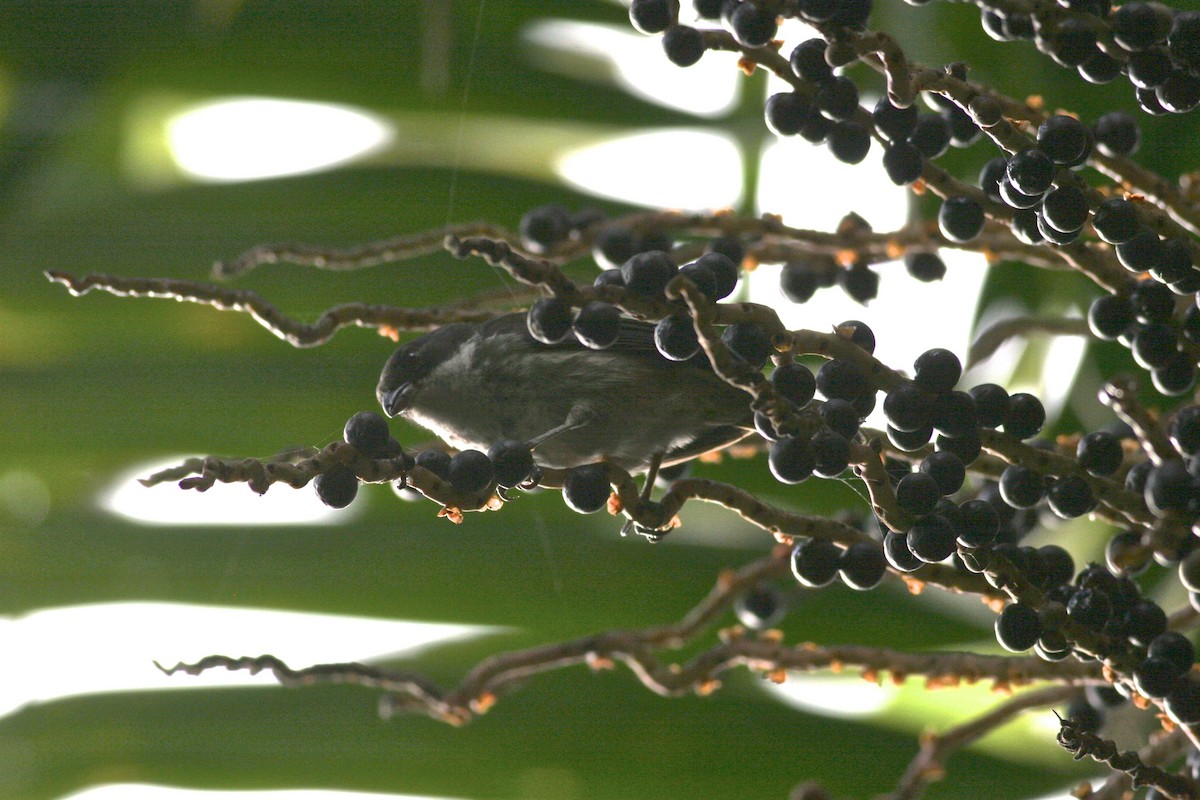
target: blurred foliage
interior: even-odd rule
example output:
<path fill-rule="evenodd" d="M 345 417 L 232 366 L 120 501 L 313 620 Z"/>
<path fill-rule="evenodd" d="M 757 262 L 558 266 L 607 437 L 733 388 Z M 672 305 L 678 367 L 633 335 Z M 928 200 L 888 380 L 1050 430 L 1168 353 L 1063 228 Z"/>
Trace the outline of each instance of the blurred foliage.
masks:
<path fill-rule="evenodd" d="M 760 104 L 746 101 L 729 118 L 706 122 L 633 98 L 599 75 L 588 84 L 532 67 L 521 33 L 534 19 L 569 18 L 625 25 L 624 9 L 610 2 L 438 0 L 176 0 L 8 0 L 0 6 L 0 376 L 0 475 L 32 473 L 50 492 L 46 515 L 24 514 L 23 497 L 3 497 L 0 528 L 0 613 L 114 600 L 163 600 L 511 626 L 513 635 L 427 651 L 413 665 L 448 683 L 495 650 L 677 619 L 707 591 L 719 571 L 766 553 L 771 541 L 722 512 L 688 508 L 683 530 L 661 548 L 619 538 L 612 518 L 573 516 L 551 493 L 525 497 L 497 514 L 472 515 L 458 528 L 433 517 L 433 506 L 394 503 L 387 488 L 373 487 L 368 514 L 351 526 L 192 530 L 138 527 L 98 511 L 96 493 L 129 465 L 184 452 L 266 455 L 294 442 L 325 444 L 353 412 L 374 406 L 373 386 L 392 343 L 363 330 L 346 330 L 321 349 L 294 351 L 241 316 L 153 300 L 74 299 L 42 278 L 43 269 L 205 278 L 210 262 L 264 241 L 295 240 L 345 245 L 477 218 L 514 226 L 525 208 L 552 201 L 619 209 L 556 184 L 467 169 L 370 162 L 320 174 L 250 183 L 144 185 L 128 172 L 129 132 L 159 99 L 257 95 L 351 103 L 388 116 L 420 111 L 445 115 L 445 147 L 452 147 L 455 120 L 469 114 L 498 114 L 547 125 L 584 123 L 620 131 L 669 124 L 759 126 Z M 381 723 L 371 694 L 353 689 L 217 689 L 90 695 L 31 705 L 0 719 L 0 795 L 11 800 L 47 800 L 99 782 L 157 782 L 209 788 L 336 787 L 467 797 L 577 798 L 678 797 L 782 797 L 801 779 L 819 777 L 836 793 L 860 796 L 887 790 L 915 750 L 918 725 L 875 717 L 842 722 L 786 706 L 743 673 L 712 697 L 666 700 L 648 693 L 625 670 L 596 675 L 577 669 L 536 679 L 477 722 L 458 730 L 416 717 Z M 988 43 L 971 8 L 940 3 L 916 9 L 888 0 L 878 3 L 876 26 L 896 29 L 917 61 L 969 60 L 977 77 L 1017 96 L 1037 92 L 1090 118 L 1110 107 L 1132 108 L 1128 87 L 1086 87 L 1026 46 Z M 864 642 L 908 648 L 967 646 L 990 636 L 976 604 L 913 599 L 894 587 L 867 596 L 840 589 L 804 594 L 782 627 L 790 641 Z M 502 282 L 488 267 L 438 254 L 404 265 L 345 274 L 269 266 L 239 281 L 306 320 L 333 303 L 358 299 L 407 305 L 435 304 Z M 1051 790 L 1080 774 L 1067 758 L 1026 762 L 1011 748 L 1004 756 L 975 751 L 958 757 L 931 796 L 1018 797 Z M 744 485 L 772 501 L 823 513 L 860 500 L 815 480 L 798 492 L 772 485 L 761 462 L 726 462 L 700 471 Z M 1147 148 L 1145 162 L 1171 175 L 1200 118 L 1147 121 L 1147 138 L 1171 125 L 1163 146 Z M 1006 264 L 989 284 L 989 298 L 1044 298 L 1049 276 Z M 951 167 L 970 175 L 991 155 L 980 147 L 952 155 Z M 1058 298 L 1091 296 L 1082 280 L 1054 283 Z M 45 664 L 47 670 L 82 670 L 104 654 L 81 652 L 77 664 Z M 5 659 L 37 659 L 37 653 L 9 652 Z"/>

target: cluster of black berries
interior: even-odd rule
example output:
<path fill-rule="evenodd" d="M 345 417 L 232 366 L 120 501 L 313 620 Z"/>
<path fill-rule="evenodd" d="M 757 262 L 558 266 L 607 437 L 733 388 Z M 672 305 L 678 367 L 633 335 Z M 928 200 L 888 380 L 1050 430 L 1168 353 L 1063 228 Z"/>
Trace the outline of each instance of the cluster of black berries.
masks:
<path fill-rule="evenodd" d="M 1058 661 L 1074 655 L 1084 659 L 1125 651 L 1137 660 L 1132 687 L 1118 685 L 1118 690 L 1128 695 L 1130 688 L 1151 699 L 1164 699 L 1167 712 L 1176 722 L 1189 725 L 1200 721 L 1200 684 L 1188 676 L 1197 655 L 1191 642 L 1179 633 L 1167 631 L 1167 617 L 1161 606 L 1143 597 L 1132 579 L 1116 577 L 1104 567 L 1091 563 L 1070 580 L 1070 571 L 1064 579 L 1060 570 L 1053 578 L 1031 572 L 1047 595 L 1039 610 L 1020 602 L 1010 603 L 996 619 L 995 630 L 999 643 L 1010 651 L 1019 652 L 1032 649 L 1045 660 Z M 1077 651 L 1062 631 L 1068 622 L 1089 629 L 1106 652 L 1086 653 Z M 1097 697 L 1096 709 L 1117 703 L 1115 697 Z M 1011 561 L 1025 575 L 1030 576 L 1029 564 Z"/>
<path fill-rule="evenodd" d="M 992 487 L 984 487 L 977 496 L 958 505 L 949 498 L 963 487 L 966 469 L 981 453 L 980 428 L 1001 428 L 1008 434 L 1022 440 L 1034 436 L 1045 422 L 1045 410 L 1037 397 L 1024 393 L 1011 394 L 996 384 L 981 384 L 966 392 L 954 389 L 962 373 L 961 363 L 952 352 L 938 348 L 924 352 L 914 363 L 914 379 L 896 387 L 886 394 L 883 405 L 889 440 L 898 450 L 914 452 L 926 446 L 936 434 L 935 450 L 924 457 L 915 472 L 900 461 L 889 462 L 889 475 L 895 482 L 896 506 L 916 519 L 907 533 L 888 532 L 884 544 L 888 560 L 899 571 L 913 571 L 925 563 L 938 563 L 954 555 L 959 545 L 973 548 L 986 547 L 1000 541 L 1007 545 L 1029 530 L 1036 521 L 1016 515 Z"/>
<path fill-rule="evenodd" d="M 1168 458 L 1157 464 L 1147 460 L 1129 471 L 1126 476 L 1126 488 L 1136 492 L 1140 488 L 1150 510 L 1157 516 L 1180 516 L 1190 519 L 1200 518 L 1200 406 L 1193 405 L 1178 409 L 1167 427 L 1172 444 L 1183 458 Z"/>
<path fill-rule="evenodd" d="M 1032 509 L 1045 499 L 1053 512 L 1061 518 L 1068 519 L 1082 516 L 1095 508 L 1097 500 L 1087 480 L 1078 475 L 1070 475 L 1054 478 L 1045 477 L 1036 471 L 1020 465 L 1008 465 L 1002 474 L 999 483 L 1000 494 L 1006 504 L 1017 509 Z"/>
<path fill-rule="evenodd" d="M 831 479 L 846 470 L 851 459 L 851 442 L 857 434 L 862 421 L 875 407 L 876 391 L 866 373 L 854 362 L 847 359 L 835 358 L 824 363 L 815 375 L 805 365 L 795 362 L 783 363 L 772 372 L 771 379 L 775 392 L 793 418 L 802 413 L 809 417 L 811 434 L 778 430 L 771 418 L 761 411 L 755 414 L 755 427 L 771 444 L 768 461 L 773 476 L 782 483 L 797 484 L 814 474 Z M 869 353 L 874 350 L 875 338 L 869 327 L 859 321 L 848 321 L 838 327 L 851 330 L 851 341 Z M 813 402 L 818 390 L 824 398 L 824 402 Z"/>
<path fill-rule="evenodd" d="M 1021 440 L 1037 435 L 1045 421 L 1045 410 L 1037 398 L 1026 393 L 1010 394 L 996 384 L 982 384 L 965 392 L 954 389 L 962 373 L 961 363 L 955 353 L 937 347 L 920 355 L 914 363 L 914 379 L 892 389 L 884 399 L 883 409 L 888 422 L 887 434 L 893 445 L 906 452 L 913 452 L 927 444 L 936 432 L 935 449 L 955 453 L 965 466 L 969 466 L 980 453 L 979 428 L 999 428 Z"/>
<path fill-rule="evenodd" d="M 859 91 L 857 85 L 845 75 L 836 75 L 824 56 L 827 45 L 824 39 L 812 38 L 794 47 L 790 57 L 791 70 L 805 83 L 804 89 L 778 93 L 768 98 L 764 112 L 766 123 L 770 130 L 780 136 L 799 136 L 813 144 L 825 143 L 836 158 L 848 164 L 859 164 L 869 152 L 871 141 L 870 131 L 862 122 L 854 118 L 859 110 Z"/>
<path fill-rule="evenodd" d="M 878 295 L 879 275 L 864 262 L 857 262 L 846 268 L 840 267 L 832 256 L 820 254 L 791 259 L 784 264 L 780 274 L 781 291 L 788 300 L 798 303 L 805 303 L 813 297 L 817 290 L 837 285 L 854 300 L 865 305 Z"/>
<path fill-rule="evenodd" d="M 790 260 L 784 264 L 780 274 L 780 287 L 783 294 L 790 302 L 805 303 L 812 299 L 818 289 L 827 288 L 837 285 L 851 298 L 864 305 L 878 296 L 879 276 L 866 262 L 858 261 L 846 268 L 840 267 L 831 255 L 815 254 Z M 946 264 L 936 251 L 914 250 L 905 253 L 904 262 L 906 270 L 911 277 L 923 282 L 933 282 L 941 280 L 946 275 Z"/>
<path fill-rule="evenodd" d="M 996 505 L 981 497 L 966 500 L 960 504 L 941 494 L 946 477 L 961 482 L 961 478 L 956 478 L 960 464 L 952 454 L 933 453 L 923 461 L 933 465 L 930 469 L 905 474 L 901 479 L 904 484 L 904 507 L 929 510 L 920 512 L 907 532 L 889 531 L 884 538 L 884 553 L 889 564 L 899 572 L 913 572 L 926 564 L 941 563 L 955 554 L 959 547 L 985 548 L 997 543 L 1001 535 L 1002 516 Z M 1017 548 L 1012 542 L 1002 542 L 996 547 Z M 1016 538 L 1016 531 L 1009 526 L 1008 538 Z M 1040 558 L 1032 547 L 1029 559 Z M 897 501 L 901 498 L 900 484 L 897 484 Z"/>
<path fill-rule="evenodd" d="M 872 542 L 857 542 L 844 548 L 827 540 L 812 538 L 802 540 L 794 546 L 791 562 L 793 574 L 802 585 L 812 588 L 827 586 L 840 576 L 845 585 L 858 590 L 868 590 L 878 586 L 886 572 L 887 563 L 878 545 Z"/>
<path fill-rule="evenodd" d="M 363 411 L 351 416 L 344 428 L 344 441 L 365 456 L 372 459 L 399 458 L 401 468 L 406 470 L 415 465 L 428 470 L 463 492 L 481 492 L 494 485 L 504 488 L 527 485 L 536 479 L 536 469 L 529 446 L 514 440 L 503 440 L 492 446 L 486 454 L 475 450 L 464 450 L 452 456 L 440 450 L 422 450 L 414 459 L 404 453 L 398 441 L 391 436 L 387 420 L 375 412 Z M 326 505 L 339 509 L 348 506 L 357 495 L 360 480 L 348 466 L 340 464 L 314 478 L 313 484 L 318 496 Z M 406 486 L 403 480 L 398 488 Z"/>
<path fill-rule="evenodd" d="M 872 111 L 872 120 L 876 131 L 886 143 L 882 162 L 889 177 L 897 186 L 910 184 L 920 177 L 925 161 L 939 157 L 951 146 L 964 149 L 980 139 L 982 131 L 970 115 L 962 111 L 953 101 L 936 94 L 926 94 L 925 98 L 937 113 L 920 113 L 914 104 L 904 108 L 895 107 L 886 97 L 879 99 Z"/>
<path fill-rule="evenodd" d="M 663 232 L 639 234 L 620 224 L 610 224 L 600 229 L 593 242 L 593 257 L 602 271 L 594 281 L 596 286 L 618 286 L 644 296 L 658 296 L 677 273 L 692 281 L 701 292 L 711 300 L 720 300 L 732 294 L 737 284 L 740 268 L 745 256 L 745 247 L 739 238 L 718 236 L 707 243 L 704 254 L 680 267 L 676 266 L 675 241 Z"/>
<path fill-rule="evenodd" d="M 1134 281 L 1128 290 L 1098 298 L 1089 308 L 1088 319 L 1090 330 L 1101 339 L 1120 342 L 1130 349 L 1136 362 L 1150 371 L 1155 387 L 1165 395 L 1178 396 L 1190 391 L 1196 380 L 1196 360 L 1185 349 L 1200 342 L 1200 309 L 1193 302 L 1181 314 L 1177 309 L 1176 296 L 1193 295 L 1200 287 L 1200 272 L 1193 263 L 1189 242 L 1183 238 L 1162 239 L 1154 231 L 1138 222 L 1133 202 L 1125 199 L 1113 198 L 1103 202 L 1094 214 L 1093 227 L 1101 238 L 1115 245 L 1118 260 L 1131 274 L 1151 276 Z"/>
<path fill-rule="evenodd" d="M 714 302 L 725 298 L 735 290 L 745 250 L 741 240 L 730 237 L 719 237 L 708 242 L 704 254 L 681 266 L 677 266 L 673 255 L 674 241 L 662 234 L 639 235 L 623 225 L 613 224 L 602 228 L 594 239 L 593 256 L 602 270 L 593 283 L 598 287 L 617 287 L 645 297 L 661 297 L 668 283 L 678 275 L 688 278 L 706 298 Z M 558 344 L 573 334 L 583 344 L 594 349 L 604 349 L 613 345 L 619 337 L 621 314 L 615 305 L 598 301 L 591 302 L 576 312 L 570 304 L 557 297 L 539 299 L 530 308 L 527 318 L 529 331 L 534 338 L 546 344 Z M 671 361 L 692 362 L 703 367 L 709 363 L 702 352 L 690 315 L 681 312 L 661 319 L 655 327 L 654 340 L 659 353 Z M 770 338 L 760 325 L 748 322 L 729 325 L 723 330 L 722 339 L 734 355 L 757 369 L 764 367 L 773 350 Z"/>
<path fill-rule="evenodd" d="M 675 244 L 671 237 L 661 233 L 641 235 L 622 225 L 611 224 L 600 228 L 593 241 L 593 256 L 602 270 L 594 282 L 597 287 L 614 286 L 647 297 L 660 297 L 671 279 L 678 275 L 688 278 L 705 296 L 714 301 L 728 297 L 736 287 L 745 249 L 739 239 L 723 237 L 712 240 L 703 256 L 678 267 L 672 254 Z M 577 311 L 568 303 L 553 296 L 535 301 L 528 313 L 528 328 L 533 337 L 544 344 L 558 344 L 574 334 L 580 343 L 592 349 L 605 349 L 615 344 L 620 334 L 621 314 L 614 304 L 599 301 L 591 302 Z M 685 361 L 698 354 L 699 346 L 689 317 L 683 315 L 664 320 L 660 327 L 662 335 L 656 337 L 662 354 L 671 360 Z M 545 206 L 523 216 L 520 227 L 523 232 L 538 227 L 537 219 L 548 213 L 546 209 L 559 209 L 553 214 L 568 213 L 556 206 Z M 589 225 L 601 223 L 603 216 L 589 214 Z M 543 241 L 543 247 L 554 246 Z"/>
<path fill-rule="evenodd" d="M 1075 118 L 1064 115 L 1054 115 L 1038 126 L 1036 146 L 1017 152 L 1007 159 L 999 157 L 988 162 L 980 173 L 980 187 L 992 200 L 1004 203 L 1014 210 L 1011 227 L 1017 238 L 1028 244 L 1050 243 L 1060 245 L 1068 244 L 1078 239 L 1090 216 L 1091 209 L 1084 190 L 1072 182 L 1058 179 L 1058 167 L 1073 168 L 1083 166 L 1102 135 L 1106 150 L 1109 145 L 1127 145 L 1115 135 L 1107 136 L 1109 119 L 1097 124 L 1095 131 Z M 1122 126 L 1128 115 L 1119 114 L 1113 120 Z"/>
<path fill-rule="evenodd" d="M 429 449 L 419 452 L 414 460 L 416 465 L 428 470 L 449 483 L 459 491 L 475 493 L 482 492 L 494 484 L 503 489 L 527 485 L 536 481 L 537 473 L 530 447 L 525 443 L 514 440 L 501 440 L 490 447 L 487 453 L 471 449 L 460 451 L 452 456 L 441 450 Z"/>
<path fill-rule="evenodd" d="M 544 253 L 569 240 L 580 236 L 582 232 L 605 218 L 605 214 L 600 210 L 591 208 L 572 213 L 559 204 L 549 204 L 531 210 L 522 217 L 519 227 L 519 233 L 526 248 L 533 253 Z"/>
<path fill-rule="evenodd" d="M 679 66 L 688 67 L 698 62 L 706 48 L 702 33 L 693 27 L 677 23 L 677 0 L 633 0 L 629 10 L 630 20 L 636 29 L 647 34 L 663 33 L 663 46 L 668 59 Z M 699 18 L 721 22 L 741 45 L 748 47 L 764 47 L 771 43 L 778 31 L 779 4 L 773 2 L 763 3 L 750 0 L 694 0 L 694 8 Z M 806 21 L 844 28 L 859 29 L 864 28 L 872 6 L 871 0 L 802 0 L 793 12 Z"/>
<path fill-rule="evenodd" d="M 992 38 L 1002 41 L 1031 38 L 1040 50 L 1065 67 L 1076 68 L 1083 79 L 1095 84 L 1110 83 L 1123 73 L 1133 85 L 1139 105 L 1150 114 L 1184 113 L 1200 105 L 1200 12 L 1179 12 L 1157 2 L 1127 2 L 1113 9 L 1109 0 L 1072 0 L 1060 4 L 1070 11 L 1056 8 L 1043 14 L 1001 9 L 983 4 L 982 27 Z M 1119 49 L 1098 47 L 1098 34 L 1109 34 Z"/>
<path fill-rule="evenodd" d="M 677 66 L 688 67 L 698 62 L 705 52 L 706 46 L 701 32 L 693 27 L 677 23 L 677 0 L 633 0 L 629 9 L 630 21 L 636 29 L 645 34 L 663 34 L 662 44 L 667 58 Z M 770 20 L 773 35 L 775 21 L 773 15 Z"/>
<path fill-rule="evenodd" d="M 344 441 L 366 457 L 375 459 L 404 457 L 400 443 L 391 435 L 387 420 L 377 413 L 364 411 L 355 414 L 345 423 L 343 434 Z M 313 482 L 314 489 L 322 502 L 333 508 L 339 509 L 347 507 L 357 496 L 359 481 L 352 469 L 340 464 L 316 477 Z"/>

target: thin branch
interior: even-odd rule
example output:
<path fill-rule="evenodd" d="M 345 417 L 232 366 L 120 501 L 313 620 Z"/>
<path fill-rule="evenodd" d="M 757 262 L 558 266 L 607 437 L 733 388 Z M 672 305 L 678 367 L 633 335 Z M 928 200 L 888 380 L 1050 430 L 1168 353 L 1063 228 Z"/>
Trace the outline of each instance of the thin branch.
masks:
<path fill-rule="evenodd" d="M 520 238 L 501 227 L 485 222 L 477 222 L 450 226 L 392 238 L 344 249 L 297 243 L 260 245 L 246 251 L 232 259 L 215 263 L 212 272 L 213 279 L 228 279 L 248 272 L 260 265 L 282 262 L 334 271 L 350 271 L 405 260 L 441 251 L 444 239 L 448 236 L 484 236 L 505 241 L 514 246 L 519 246 Z"/>
<path fill-rule="evenodd" d="M 1099 400 L 1114 411 L 1116 415 L 1133 429 L 1135 435 L 1151 460 L 1156 465 L 1179 456 L 1170 441 L 1163 426 L 1156 417 L 1139 402 L 1137 395 L 1138 384 L 1130 377 L 1118 377 L 1107 381 L 1099 394 Z"/>
<path fill-rule="evenodd" d="M 1026 467 L 1046 476 L 1059 477 L 1076 477 L 1087 482 L 1095 497 L 1119 515 L 1121 523 L 1135 523 L 1148 528 L 1160 521 L 1149 510 L 1142 495 L 1127 490 L 1122 483 L 1110 478 L 1103 478 L 1092 475 L 1082 468 L 1077 460 L 1061 453 L 1033 447 L 1010 435 L 990 429 L 980 429 L 980 436 L 983 449 L 1009 463 Z"/>
<path fill-rule="evenodd" d="M 1180 728 L 1169 732 L 1161 731 L 1144 747 L 1138 753 L 1143 763 L 1156 766 L 1169 764 L 1181 758 L 1191 749 L 1192 744 Z M 1074 795 L 1085 800 L 1121 800 L 1126 797 L 1132 788 L 1132 779 L 1128 773 L 1114 771 L 1100 788 L 1085 795 Z"/>
<path fill-rule="evenodd" d="M 1182 775 L 1168 772 L 1158 767 L 1145 763 L 1136 751 L 1120 751 L 1112 740 L 1103 739 L 1095 734 L 1080 730 L 1071 720 L 1060 718 L 1059 744 L 1070 752 L 1077 761 L 1087 757 L 1105 763 L 1115 770 L 1126 773 L 1130 776 L 1134 788 L 1153 786 L 1161 793 L 1174 800 L 1196 800 L 1200 795 L 1200 789 L 1194 781 Z"/>
<path fill-rule="evenodd" d="M 246 313 L 270 332 L 294 347 L 305 348 L 326 343 L 340 328 L 352 326 L 377 329 L 383 332 L 408 331 L 427 331 L 452 322 L 482 322 L 497 316 L 497 312 L 453 307 L 417 309 L 359 303 L 351 303 L 335 306 L 322 313 L 314 323 L 304 323 L 287 316 L 254 291 L 228 288 L 194 281 L 176 279 L 125 277 L 102 274 L 91 274 L 80 277 L 60 271 L 48 271 L 44 274 L 50 281 L 62 284 L 76 297 L 95 289 L 121 297 L 163 298 L 212 306 L 220 310 Z"/>
<path fill-rule="evenodd" d="M 678 696 L 691 692 L 706 694 L 719 687 L 718 675 L 736 666 L 746 666 L 775 680 L 782 679 L 783 671 L 858 668 L 870 681 L 889 671 L 897 683 L 910 676 L 923 675 L 931 688 L 990 680 L 1004 688 L 1050 679 L 1075 685 L 1103 681 L 1099 664 L 1075 662 L 1049 663 L 1034 657 L 983 656 L 971 653 L 908 653 L 879 648 L 852 646 L 783 645 L 771 631 L 758 638 L 749 638 L 738 627 L 727 631 L 721 642 L 682 664 L 663 662 L 654 651 L 658 649 L 679 649 L 707 629 L 741 592 L 765 580 L 780 577 L 787 569 L 789 549 L 780 545 L 771 555 L 735 572 L 722 573 L 711 592 L 678 623 L 636 630 L 612 631 L 563 642 L 490 656 L 479 663 L 453 688 L 445 692 L 423 676 L 354 663 L 319 665 L 305 669 L 292 669 L 276 657 L 238 658 L 213 655 L 193 664 L 179 664 L 163 671 L 196 674 L 215 668 L 272 672 L 283 685 L 299 686 L 325 682 L 350 683 L 388 692 L 380 706 L 385 716 L 401 711 L 421 711 L 432 718 L 459 725 L 486 711 L 502 695 L 536 674 L 582 664 L 605 669 L 617 661 L 624 662 L 645 686 L 661 696 Z"/>
<path fill-rule="evenodd" d="M 992 356 L 1004 344 L 1012 338 L 1034 334 L 1046 334 L 1060 336 L 1092 336 L 1086 319 L 1024 316 L 1005 319 L 990 326 L 979 334 L 969 348 L 963 369 L 968 369 Z"/>
<path fill-rule="evenodd" d="M 915 800 L 921 796 L 928 785 L 944 778 L 946 762 L 950 756 L 1011 721 L 1025 711 L 1052 706 L 1067 700 L 1079 691 L 1076 686 L 1067 685 L 1046 687 L 1014 696 L 980 716 L 951 728 L 942 734 L 927 733 L 921 737 L 919 752 L 910 763 L 894 792 L 878 800 Z"/>
<path fill-rule="evenodd" d="M 407 455 L 390 458 L 370 459 L 348 444 L 339 440 L 308 456 L 297 460 L 223 459 L 211 456 L 186 459 L 182 464 L 159 471 L 139 481 L 146 487 L 177 480 L 180 488 L 204 492 L 216 483 L 246 483 L 252 491 L 263 494 L 275 483 L 284 483 L 294 488 L 302 488 L 318 476 L 343 466 L 351 469 L 360 481 L 374 483 L 401 481 L 443 506 L 442 516 L 447 516 L 454 522 L 461 522 L 461 511 L 497 510 L 503 502 L 497 495 L 487 492 L 474 494 L 462 492 L 435 474 L 412 463 Z"/>

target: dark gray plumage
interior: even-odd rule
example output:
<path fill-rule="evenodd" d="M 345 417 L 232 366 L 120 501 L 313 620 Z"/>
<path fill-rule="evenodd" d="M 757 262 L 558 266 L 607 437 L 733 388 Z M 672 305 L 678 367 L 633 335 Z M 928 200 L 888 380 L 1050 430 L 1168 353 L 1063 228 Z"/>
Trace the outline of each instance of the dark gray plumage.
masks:
<path fill-rule="evenodd" d="M 401 346 L 386 363 L 376 392 L 388 416 L 401 416 L 430 430 L 454 448 L 485 450 L 500 439 L 539 440 L 533 452 L 537 463 L 548 468 L 565 468 L 606 460 L 633 472 L 646 470 L 655 454 L 662 453 L 664 465 L 677 463 L 741 439 L 753 429 L 748 394 L 725 383 L 703 364 L 670 362 L 656 351 L 651 324 L 623 319 L 618 343 L 606 350 L 591 350 L 572 340 L 556 345 L 541 344 L 528 333 L 524 314 L 516 312 L 481 324 L 450 324 Z M 545 438 L 549 431 L 566 428 Z"/>

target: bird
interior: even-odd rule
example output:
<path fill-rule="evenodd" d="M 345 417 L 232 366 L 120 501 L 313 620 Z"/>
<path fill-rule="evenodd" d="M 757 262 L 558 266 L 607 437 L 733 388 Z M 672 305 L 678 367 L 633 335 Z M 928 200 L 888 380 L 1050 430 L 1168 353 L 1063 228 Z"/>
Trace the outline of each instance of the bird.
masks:
<path fill-rule="evenodd" d="M 686 362 L 669 361 L 654 345 L 654 325 L 622 316 L 616 341 L 609 349 L 590 349 L 571 336 L 561 343 L 546 344 L 531 336 L 524 312 L 515 312 L 480 323 L 450 323 L 401 345 L 386 362 L 377 387 L 377 398 L 388 417 L 401 417 L 429 430 L 453 448 L 485 451 L 501 439 L 527 442 L 539 467 L 561 470 L 604 461 L 634 473 L 653 472 L 737 442 L 754 430 L 749 394 L 716 376 L 703 355 Z"/>

